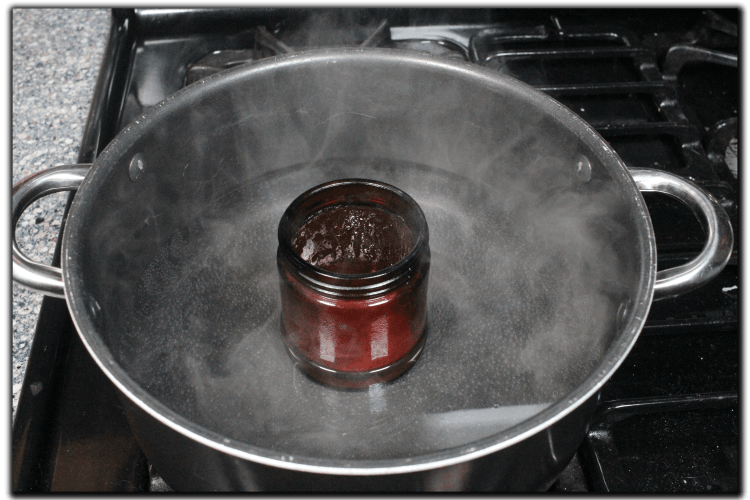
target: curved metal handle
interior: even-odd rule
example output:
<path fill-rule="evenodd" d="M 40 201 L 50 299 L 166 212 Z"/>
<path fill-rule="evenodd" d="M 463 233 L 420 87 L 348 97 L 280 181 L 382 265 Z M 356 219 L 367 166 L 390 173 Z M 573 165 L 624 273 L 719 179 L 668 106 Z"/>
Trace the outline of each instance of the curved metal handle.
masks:
<path fill-rule="evenodd" d="M 16 241 L 16 225 L 21 215 L 28 206 L 39 198 L 56 192 L 77 190 L 91 168 L 90 164 L 66 165 L 51 168 L 32 175 L 22 180 L 13 187 L 12 203 L 12 273 L 14 281 L 30 289 L 55 297 L 64 298 L 64 288 L 61 269 L 32 261 L 22 253 Z"/>
<path fill-rule="evenodd" d="M 654 289 L 654 298 L 671 297 L 698 288 L 718 275 L 727 263 L 731 255 L 733 246 L 733 233 L 728 215 L 716 199 L 712 195 L 686 179 L 660 170 L 642 169 L 631 169 L 630 172 L 639 189 L 644 192 L 658 192 L 672 196 L 687 204 L 699 219 L 707 236 L 707 240 L 701 252 L 696 258 L 685 264 L 658 272 Z"/>

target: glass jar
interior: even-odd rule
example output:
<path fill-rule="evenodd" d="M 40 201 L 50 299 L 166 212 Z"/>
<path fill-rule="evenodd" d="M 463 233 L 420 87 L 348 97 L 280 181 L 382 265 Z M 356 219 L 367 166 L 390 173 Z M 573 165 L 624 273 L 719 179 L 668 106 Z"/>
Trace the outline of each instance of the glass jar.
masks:
<path fill-rule="evenodd" d="M 421 209 L 414 199 L 396 187 L 381 182 L 359 179 L 346 179 L 325 183 L 308 190 L 293 201 L 283 214 L 278 231 L 279 246 L 277 256 L 281 293 L 281 331 L 288 351 L 300 369 L 314 379 L 333 386 L 345 388 L 360 388 L 394 379 L 411 367 L 423 349 L 427 327 L 427 291 L 430 257 L 427 222 Z M 381 269 L 361 274 L 338 272 L 311 264 L 298 250 L 306 223 L 325 211 L 347 211 L 349 206 L 354 210 L 380 210 L 392 216 L 410 232 L 409 246 L 404 249 L 405 256 Z"/>

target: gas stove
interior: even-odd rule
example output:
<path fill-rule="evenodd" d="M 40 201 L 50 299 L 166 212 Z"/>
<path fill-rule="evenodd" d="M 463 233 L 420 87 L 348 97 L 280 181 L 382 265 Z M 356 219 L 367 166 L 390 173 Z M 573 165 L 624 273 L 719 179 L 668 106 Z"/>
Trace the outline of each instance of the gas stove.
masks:
<path fill-rule="evenodd" d="M 461 59 L 508 74 L 556 98 L 591 124 L 630 167 L 657 168 L 687 177 L 714 195 L 729 214 L 735 234 L 735 249 L 729 264 L 711 284 L 681 296 L 654 302 L 638 342 L 617 372 L 600 392 L 597 412 L 584 443 L 551 491 L 718 492 L 739 490 L 738 208 L 737 155 L 739 110 L 738 37 L 739 10 L 637 9 L 294 9 L 116 10 L 78 161 L 89 164 L 121 129 L 141 113 L 179 89 L 215 72 L 275 55 L 323 47 L 344 46 L 380 47 L 426 52 L 441 57 Z M 167 491 L 171 490 L 143 455 L 130 430 L 114 386 L 99 370 L 79 340 L 63 299 L 44 298 L 13 430 L 13 491 Z M 688 207 L 666 196 L 645 194 L 657 241 L 659 269 L 686 263 L 701 250 L 705 234 Z M 38 382 L 50 390 L 34 391 Z"/>

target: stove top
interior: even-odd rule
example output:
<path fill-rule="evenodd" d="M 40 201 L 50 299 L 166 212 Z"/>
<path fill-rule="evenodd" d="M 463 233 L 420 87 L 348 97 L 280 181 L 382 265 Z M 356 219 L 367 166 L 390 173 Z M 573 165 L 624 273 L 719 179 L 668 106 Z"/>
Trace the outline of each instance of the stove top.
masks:
<path fill-rule="evenodd" d="M 179 89 L 217 71 L 279 54 L 330 46 L 365 46 L 424 51 L 438 56 L 466 60 L 518 78 L 557 99 L 590 123 L 616 150 L 628 167 L 659 168 L 691 179 L 718 198 L 731 219 L 737 242 L 738 192 L 737 167 L 739 80 L 737 65 L 739 10 L 637 9 L 298 9 L 116 10 L 78 161 L 90 163 L 114 136 L 135 117 Z M 737 243 L 731 261 L 720 275 L 708 285 L 678 297 L 654 302 L 644 329 L 632 352 L 599 394 L 599 406 L 585 442 L 551 491 L 739 491 L 738 373 L 739 357 Z M 141 451 L 130 430 L 115 388 L 96 366 L 81 343 L 62 299 L 44 298 L 13 430 L 13 490 L 18 491 L 170 491 Z M 645 194 L 656 236 L 659 270 L 684 263 L 701 251 L 704 235 L 699 222 L 685 205 L 666 196 Z M 34 390 L 40 382 L 48 391 Z"/>

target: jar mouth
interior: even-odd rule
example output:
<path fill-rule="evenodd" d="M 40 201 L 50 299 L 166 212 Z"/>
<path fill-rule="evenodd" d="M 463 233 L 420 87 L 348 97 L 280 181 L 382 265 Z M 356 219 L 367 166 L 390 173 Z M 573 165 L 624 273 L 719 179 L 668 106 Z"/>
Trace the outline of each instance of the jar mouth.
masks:
<path fill-rule="evenodd" d="M 342 179 L 321 184 L 306 191 L 300 195 L 291 203 L 282 216 L 278 229 L 279 249 L 292 264 L 308 278 L 320 285 L 335 288 L 355 288 L 364 291 L 368 288 L 381 289 L 384 284 L 399 279 L 402 274 L 409 273 L 428 244 L 428 226 L 422 209 L 413 198 L 399 188 L 383 182 L 365 179 Z M 397 262 L 386 267 L 369 273 L 357 274 L 347 274 L 324 269 L 304 260 L 293 247 L 293 241 L 303 225 L 322 210 L 345 205 L 376 208 L 384 210 L 396 216 L 403 221 L 414 237 L 414 242 L 408 253 Z"/>

